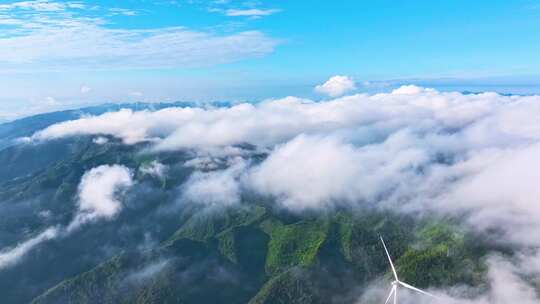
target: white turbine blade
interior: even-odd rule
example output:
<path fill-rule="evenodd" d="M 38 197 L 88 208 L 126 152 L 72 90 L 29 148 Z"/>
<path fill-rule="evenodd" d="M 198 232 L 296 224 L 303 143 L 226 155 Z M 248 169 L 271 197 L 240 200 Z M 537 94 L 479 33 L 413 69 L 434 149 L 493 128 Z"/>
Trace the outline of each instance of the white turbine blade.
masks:
<path fill-rule="evenodd" d="M 426 295 L 432 297 L 436 298 L 437 297 L 432 294 L 427 292 L 419 289 L 413 286 L 403 282 L 399 281 L 398 282 L 398 283 L 406 288 L 410 289 L 415 291 Z"/>
<path fill-rule="evenodd" d="M 389 253 L 386 246 L 384 241 L 382 237 L 382 235 L 380 238 L 384 248 L 389 261 L 396 281 L 399 281 L 397 274 L 397 273 L 394 266 Z"/>
<path fill-rule="evenodd" d="M 395 286 L 396 285 L 392 286 L 392 288 L 385 302 L 385 304 L 388 304 L 391 298 L 395 291 Z"/>

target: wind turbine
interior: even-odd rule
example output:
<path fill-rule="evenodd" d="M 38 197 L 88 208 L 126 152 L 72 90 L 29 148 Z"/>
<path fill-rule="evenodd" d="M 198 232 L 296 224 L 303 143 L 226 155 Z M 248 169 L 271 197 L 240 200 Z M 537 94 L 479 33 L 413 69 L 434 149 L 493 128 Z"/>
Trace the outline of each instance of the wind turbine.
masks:
<path fill-rule="evenodd" d="M 435 296 L 425 291 L 419 289 L 413 286 L 403 282 L 399 280 L 396 270 L 394 266 L 391 258 L 382 236 L 380 238 L 384 248 L 390 264 L 393 274 L 395 280 L 391 283 L 392 287 L 390 293 L 387 298 L 385 304 L 389 304 L 393 295 L 393 304 L 397 304 L 397 297 L 398 289 L 399 285 L 400 285 L 406 288 L 420 293 L 428 296 L 436 298 Z"/>

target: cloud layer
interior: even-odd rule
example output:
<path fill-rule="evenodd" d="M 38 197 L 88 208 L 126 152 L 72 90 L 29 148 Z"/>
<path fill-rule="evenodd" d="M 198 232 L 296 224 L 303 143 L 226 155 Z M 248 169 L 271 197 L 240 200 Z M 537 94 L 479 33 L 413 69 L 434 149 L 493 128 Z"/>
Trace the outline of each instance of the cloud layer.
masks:
<path fill-rule="evenodd" d="M 464 94 L 457 92 L 443 92 L 415 86 L 405 86 L 391 92 L 372 95 L 360 94 L 317 102 L 293 97 L 252 104 L 241 104 L 220 108 L 171 108 L 158 111 L 122 111 L 56 124 L 33 135 L 30 140 L 39 141 L 79 135 L 113 136 L 128 144 L 148 141 L 154 151 L 192 150 L 196 157 L 184 165 L 193 167 L 195 171 L 184 185 L 182 199 L 209 206 L 241 204 L 243 190 L 271 198 L 279 205 L 294 211 L 327 209 L 340 205 L 380 208 L 394 212 L 430 213 L 459 218 L 476 231 L 488 233 L 496 232 L 499 242 L 514 246 L 519 255 L 511 259 L 495 257 L 488 260 L 490 288 L 486 294 L 477 294 L 474 301 L 450 290 L 440 291 L 446 303 L 507 303 L 512 299 L 520 298 L 527 303 L 534 303 L 538 300 L 527 278 L 536 277 L 540 274 L 540 242 L 536 236 L 540 233 L 540 206 L 537 199 L 540 195 L 536 182 L 540 179 L 540 96 L 505 96 L 494 93 Z M 251 158 L 256 154 L 263 158 Z"/>
<path fill-rule="evenodd" d="M 154 112 L 125 110 L 56 124 L 33 135 L 32 140 L 46 140 L 77 135 L 106 135 L 116 137 L 128 145 L 144 141 L 153 141 L 155 150 L 172 150 L 185 149 L 225 151 L 234 145 L 248 143 L 273 152 L 262 164 L 245 169 L 249 187 L 261 193 L 278 197 L 282 203 L 294 209 L 311 208 L 331 205 L 337 202 L 395 204 L 404 209 L 430 209 L 457 212 L 474 209 L 470 222 L 484 229 L 501 220 L 498 216 L 522 214 L 523 219 L 508 219 L 508 224 L 524 223 L 524 227 L 540 216 L 539 209 L 530 197 L 519 193 L 537 193 L 534 185 L 527 181 L 536 179 L 536 173 L 529 168 L 538 162 L 536 155 L 540 139 L 540 131 L 537 121 L 540 110 L 539 96 L 503 96 L 493 93 L 465 95 L 457 92 L 441 93 L 434 90 L 411 86 L 405 86 L 390 93 L 371 95 L 360 94 L 319 102 L 291 97 L 254 104 L 242 104 L 221 108 L 170 108 Z M 521 176 L 514 182 L 507 182 L 503 176 Z M 495 205 L 506 212 L 490 212 Z"/>
<path fill-rule="evenodd" d="M 540 206 L 537 201 L 540 159 L 540 96 L 505 96 L 494 93 L 464 94 L 457 92 L 442 92 L 414 86 L 405 86 L 392 92 L 372 95 L 360 94 L 318 102 L 291 97 L 254 104 L 241 104 L 220 108 L 171 108 L 153 112 L 147 111 L 135 112 L 127 110 L 56 124 L 33 135 L 31 139 L 39 141 L 77 135 L 105 135 L 120 138 L 126 145 L 149 140 L 156 151 L 189 149 L 208 156 L 195 159 L 189 163 L 203 171 L 193 174 L 185 186 L 185 197 L 209 206 L 240 203 L 242 191 L 249 191 L 272 198 L 283 207 L 296 211 L 331 208 L 337 205 L 368 206 L 400 212 L 431 213 L 458 217 L 479 232 L 497 231 L 500 241 L 523 249 L 526 268 L 533 274 L 540 273 L 537 236 L 540 231 Z M 262 161 L 250 162 L 250 153 L 268 153 Z M 254 144 L 255 149 L 237 153 L 241 144 Z M 226 151 L 231 152 L 229 158 L 243 158 L 241 162 L 214 161 L 228 157 Z M 221 152 L 217 158 L 211 155 L 217 151 Z"/>
<path fill-rule="evenodd" d="M 291 209 L 319 208 L 323 206 L 335 204 L 349 204 L 359 202 L 373 202 L 382 200 L 384 194 L 400 191 L 399 187 L 405 187 L 417 180 L 417 169 L 429 161 L 429 155 L 424 151 L 415 147 L 410 141 L 415 141 L 409 133 L 397 133 L 389 138 L 382 144 L 375 146 L 366 146 L 360 148 L 345 142 L 337 136 L 329 136 L 325 137 L 300 135 L 287 143 L 275 149 L 261 165 L 253 168 L 247 180 L 257 192 L 277 197 L 282 204 Z"/>

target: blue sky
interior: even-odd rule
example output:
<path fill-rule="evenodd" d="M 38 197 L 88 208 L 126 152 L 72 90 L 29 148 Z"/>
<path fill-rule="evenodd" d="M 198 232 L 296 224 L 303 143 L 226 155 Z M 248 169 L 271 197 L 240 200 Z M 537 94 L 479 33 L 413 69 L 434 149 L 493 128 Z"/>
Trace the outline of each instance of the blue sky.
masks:
<path fill-rule="evenodd" d="M 460 1 L 410 1 L 390 0 L 368 1 L 351 0 L 335 1 L 314 0 L 306 1 L 167 0 L 83 1 L 0 1 L 0 120 L 59 108 L 112 101 L 233 100 L 253 100 L 290 95 L 317 97 L 314 87 L 334 75 L 348 75 L 356 82 L 358 91 L 378 90 L 399 83 L 415 83 L 447 89 L 496 90 L 524 93 L 540 93 L 540 1 L 520 0 Z"/>

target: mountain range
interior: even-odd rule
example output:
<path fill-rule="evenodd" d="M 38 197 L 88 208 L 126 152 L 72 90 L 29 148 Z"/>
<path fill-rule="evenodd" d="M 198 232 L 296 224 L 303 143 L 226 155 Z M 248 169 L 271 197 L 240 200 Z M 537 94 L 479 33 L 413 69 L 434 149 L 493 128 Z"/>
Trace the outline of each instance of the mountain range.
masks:
<path fill-rule="evenodd" d="M 242 193 L 241 204 L 207 206 L 182 201 L 184 184 L 195 171 L 190 162 L 194 157 L 194 151 L 157 152 L 149 150 L 149 143 L 126 145 L 116 138 L 84 135 L 36 143 L 25 143 L 17 140 L 53 124 L 86 115 L 95 115 L 124 108 L 155 110 L 181 104 L 132 104 L 128 105 L 108 105 L 39 115 L 0 125 L 0 247 L 22 249 L 26 241 L 53 227 L 58 232 L 4 267 L 0 256 L 0 291 L 3 303 L 334 303 L 357 303 L 358 297 L 376 282 L 390 279 L 389 266 L 378 237 L 384 236 L 403 280 L 422 288 L 442 288 L 463 284 L 479 291 L 487 288 L 485 259 L 489 251 L 512 256 L 512 250 L 492 243 L 460 225 L 457 219 L 394 213 L 384 209 L 339 207 L 321 211 L 296 212 L 279 207 L 270 198 L 251 193 Z M 122 211 L 109 219 L 90 219 L 74 229 L 70 228 L 81 209 L 81 181 L 90 170 L 106 166 L 122 166 L 130 170 L 134 185 L 121 193 L 114 193 L 122 205 Z M 247 144 L 241 149 L 251 152 L 252 161 L 260 162 L 269 155 Z M 212 172 L 228 168 L 227 160 L 216 158 L 217 167 L 204 167 L 201 172 Z M 149 169 L 156 164 L 167 167 L 166 175 Z M 381 303 L 381 299 L 370 299 L 368 303 Z"/>

